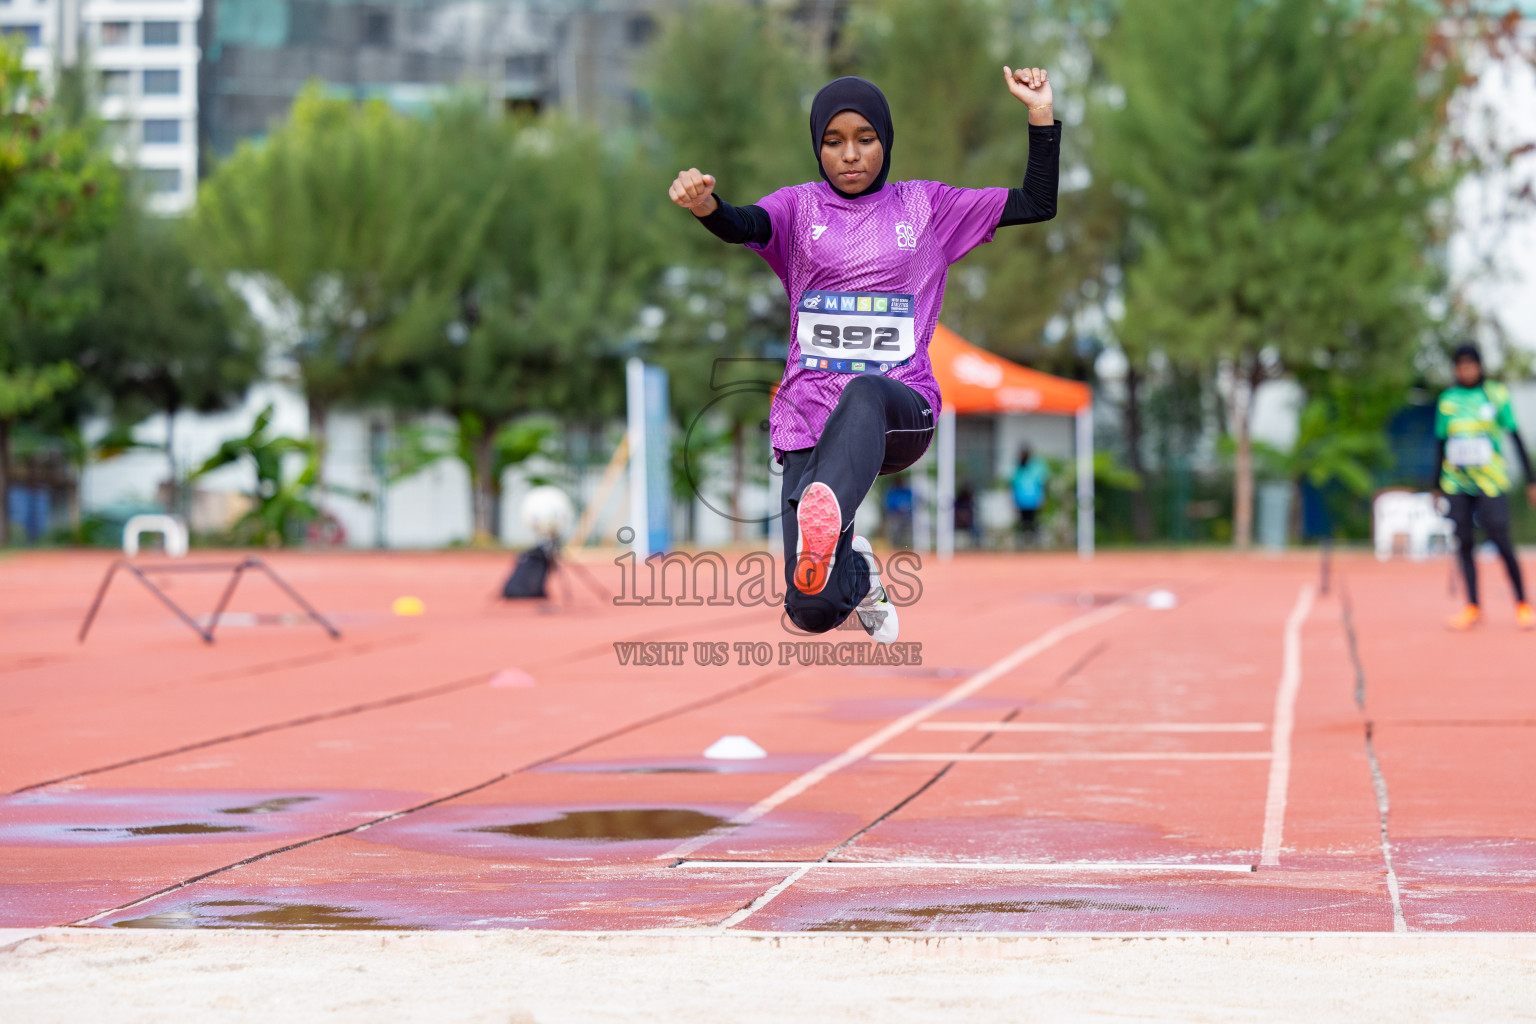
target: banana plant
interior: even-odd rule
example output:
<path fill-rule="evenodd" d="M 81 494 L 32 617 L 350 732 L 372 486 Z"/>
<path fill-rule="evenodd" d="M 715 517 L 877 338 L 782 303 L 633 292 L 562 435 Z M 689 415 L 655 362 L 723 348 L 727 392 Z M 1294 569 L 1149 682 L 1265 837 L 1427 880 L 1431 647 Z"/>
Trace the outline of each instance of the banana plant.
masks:
<path fill-rule="evenodd" d="M 270 428 L 275 408 L 269 404 L 257 416 L 250 432 L 244 436 L 225 441 L 215 453 L 192 473 L 190 479 L 196 480 L 225 466 L 248 460 L 255 470 L 256 484 L 253 492 L 247 492 L 253 507 L 235 523 L 232 531 L 236 541 L 276 547 L 297 539 L 304 524 L 321 517 L 321 512 L 314 500 L 319 470 L 320 450 L 313 440 L 271 434 Z M 284 467 L 292 455 L 303 456 L 303 465 L 297 474 L 286 473 Z"/>

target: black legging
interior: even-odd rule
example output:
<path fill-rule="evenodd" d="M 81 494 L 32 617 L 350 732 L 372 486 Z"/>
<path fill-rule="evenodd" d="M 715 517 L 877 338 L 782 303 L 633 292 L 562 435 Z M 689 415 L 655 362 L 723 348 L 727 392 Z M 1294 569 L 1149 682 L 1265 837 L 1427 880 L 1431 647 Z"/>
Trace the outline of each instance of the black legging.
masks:
<path fill-rule="evenodd" d="M 1475 556 L 1475 540 L 1474 523 L 1481 526 L 1502 557 L 1517 600 L 1523 602 L 1525 598 L 1522 575 L 1511 540 L 1509 503 L 1506 495 L 1491 496 L 1460 494 L 1449 494 L 1450 516 L 1455 525 L 1458 544 L 1458 556 L 1466 587 L 1468 604 L 1479 605 Z"/>
<path fill-rule="evenodd" d="M 791 622 L 808 633 L 822 633 L 837 627 L 869 592 L 868 571 L 863 558 L 852 557 L 853 517 L 878 476 L 899 472 L 916 462 L 927 448 L 934 430 L 932 411 L 922 395 L 900 382 L 879 375 L 860 375 L 848 383 L 813 448 L 782 452 L 783 529 L 787 593 L 785 607 Z M 806 595 L 793 584 L 798 532 L 796 509 L 800 495 L 811 482 L 827 483 L 839 500 L 843 529 L 836 548 L 831 577 L 820 594 Z"/>

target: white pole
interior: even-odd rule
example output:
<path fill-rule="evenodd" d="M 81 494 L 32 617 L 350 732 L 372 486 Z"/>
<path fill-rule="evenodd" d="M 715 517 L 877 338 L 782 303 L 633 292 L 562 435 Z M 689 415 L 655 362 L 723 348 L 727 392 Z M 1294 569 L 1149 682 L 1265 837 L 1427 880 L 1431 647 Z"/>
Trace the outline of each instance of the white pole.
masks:
<path fill-rule="evenodd" d="M 1078 517 L 1077 521 L 1078 551 L 1081 558 L 1088 559 L 1093 557 L 1095 545 L 1094 530 L 1094 472 L 1092 406 L 1091 402 L 1076 412 L 1077 487 Z"/>
<path fill-rule="evenodd" d="M 940 415 L 937 432 L 938 447 L 937 554 L 939 559 L 946 561 L 952 558 L 954 550 L 954 525 L 956 421 L 954 408 L 945 407 Z"/>
<path fill-rule="evenodd" d="M 638 357 L 631 357 L 626 364 L 630 518 L 629 526 L 634 532 L 632 547 L 638 559 L 643 561 L 649 554 L 649 538 L 645 427 L 645 366 Z"/>
<path fill-rule="evenodd" d="M 925 452 L 913 466 L 907 471 L 910 475 L 910 485 L 913 493 L 911 546 L 913 551 L 924 552 L 930 550 L 931 539 L 929 528 L 930 521 L 929 500 L 931 495 L 930 476 L 930 468 L 932 461 L 930 452 Z"/>

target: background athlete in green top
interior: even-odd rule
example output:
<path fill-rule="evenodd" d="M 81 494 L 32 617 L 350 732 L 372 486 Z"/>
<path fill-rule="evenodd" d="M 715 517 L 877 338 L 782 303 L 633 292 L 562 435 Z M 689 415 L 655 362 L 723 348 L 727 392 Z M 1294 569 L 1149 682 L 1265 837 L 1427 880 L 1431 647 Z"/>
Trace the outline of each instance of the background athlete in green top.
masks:
<path fill-rule="evenodd" d="M 1526 450 L 1520 438 L 1507 386 L 1484 378 L 1481 356 L 1475 345 L 1461 345 L 1454 354 L 1456 385 L 1443 392 L 1437 402 L 1436 429 L 1439 445 L 1437 489 L 1447 496 L 1458 539 L 1458 555 L 1466 585 L 1468 607 L 1450 623 L 1457 628 L 1467 628 L 1480 618 L 1476 573 L 1474 525 L 1480 525 L 1498 550 L 1506 566 L 1519 607 L 1517 614 L 1522 626 L 1529 626 L 1533 615 L 1525 599 L 1522 576 L 1510 535 L 1510 515 L 1507 493 L 1511 486 L 1508 461 L 1504 455 L 1503 439 L 1507 433 L 1523 469 L 1531 502 L 1536 505 L 1536 487 Z"/>

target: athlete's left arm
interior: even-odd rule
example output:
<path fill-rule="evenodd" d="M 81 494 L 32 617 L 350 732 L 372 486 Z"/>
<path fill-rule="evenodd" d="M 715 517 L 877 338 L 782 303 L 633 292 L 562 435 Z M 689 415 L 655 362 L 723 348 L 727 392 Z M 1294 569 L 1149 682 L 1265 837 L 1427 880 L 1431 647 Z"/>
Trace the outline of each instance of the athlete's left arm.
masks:
<path fill-rule="evenodd" d="M 1061 123 L 1057 122 L 1045 127 L 1031 125 L 1029 129 L 1029 159 L 1021 188 L 1009 188 L 1007 200 L 998 223 L 999 227 L 1048 221 L 1056 215 L 1059 174 Z"/>
<path fill-rule="evenodd" d="M 1052 117 L 1053 92 L 1046 69 L 1023 68 L 1016 70 L 1004 67 L 1005 82 L 1013 96 L 1029 108 L 1029 154 L 1027 168 L 1021 188 L 1011 189 L 998 223 L 998 227 L 1047 221 L 1056 215 L 1062 124 Z"/>
<path fill-rule="evenodd" d="M 1527 496 L 1532 505 L 1536 505 L 1536 477 L 1533 477 L 1531 464 L 1526 448 L 1520 435 L 1507 386 L 1499 384 L 1497 422 L 1507 430 L 1519 459 L 1526 484 Z"/>

